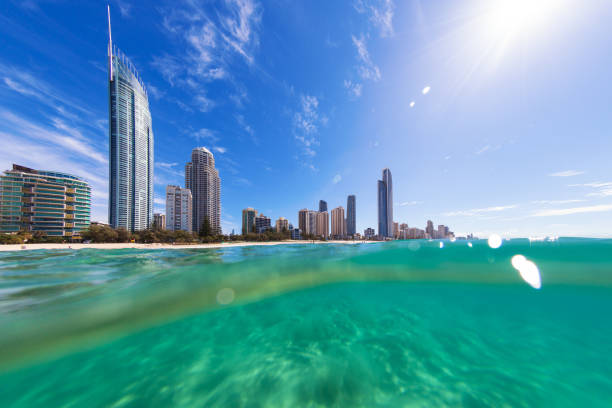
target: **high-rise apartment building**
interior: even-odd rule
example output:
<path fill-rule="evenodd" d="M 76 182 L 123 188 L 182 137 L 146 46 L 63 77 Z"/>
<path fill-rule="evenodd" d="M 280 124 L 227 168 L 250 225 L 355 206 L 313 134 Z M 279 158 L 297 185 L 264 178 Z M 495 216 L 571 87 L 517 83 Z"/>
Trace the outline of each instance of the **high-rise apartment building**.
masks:
<path fill-rule="evenodd" d="M 317 233 L 316 227 L 317 223 L 317 217 L 318 213 L 317 211 L 309 210 L 307 214 L 305 234 L 307 234 L 316 235 Z"/>
<path fill-rule="evenodd" d="M 327 238 L 329 235 L 329 214 L 325 211 L 323 212 L 317 212 L 316 217 L 316 230 L 315 234 L 320 237 Z"/>
<path fill-rule="evenodd" d="M 266 231 L 271 230 L 271 219 L 263 214 L 261 214 L 255 217 L 255 229 L 256 233 L 261 234 Z"/>
<path fill-rule="evenodd" d="M 190 232 L 193 232 L 192 211 L 192 194 L 190 190 L 186 188 L 181 188 L 180 186 L 168 185 L 166 188 L 166 228 L 173 231 L 182 230 Z"/>
<path fill-rule="evenodd" d="M 346 236 L 344 209 L 342 206 L 332 209 L 331 214 L 331 233 L 332 237 L 337 238 L 342 238 Z"/>
<path fill-rule="evenodd" d="M 301 209 L 298 213 L 298 227 L 304 235 L 305 233 L 306 235 L 306 228 L 308 209 Z"/>
<path fill-rule="evenodd" d="M 121 227 L 131 231 L 143 230 L 151 226 L 153 221 L 154 183 L 153 171 L 154 167 L 154 139 L 147 91 L 134 66 L 126 56 L 113 46 L 110 27 L 110 9 L 109 12 L 109 42 L 108 47 L 109 81 L 109 224 L 115 228 Z"/>
<path fill-rule="evenodd" d="M 275 221 L 275 229 L 277 233 L 280 233 L 284 231 L 288 231 L 289 229 L 289 223 L 287 219 L 283 217 L 281 217 Z"/>
<path fill-rule="evenodd" d="M 64 173 L 37 170 L 13 164 L 12 170 L 7 170 L 0 177 L 0 233 L 10 233 L 22 231 L 33 232 L 43 232 L 50 236 L 57 236 L 75 238 L 79 238 L 81 231 L 90 225 L 90 205 L 91 189 L 88 183 L 78 177 Z"/>
<path fill-rule="evenodd" d="M 323 200 L 320 200 L 319 203 L 319 212 L 326 212 L 328 211 L 327 202 Z"/>
<path fill-rule="evenodd" d="M 375 237 L 375 230 L 372 228 L 366 228 L 364 231 L 364 238 L 369 239 Z"/>
<path fill-rule="evenodd" d="M 154 213 L 154 219 L 153 224 L 155 228 L 163 230 L 166 229 L 166 215 L 164 214 L 158 213 Z"/>
<path fill-rule="evenodd" d="M 382 174 L 382 180 L 378 180 L 378 213 L 379 235 L 381 237 L 393 237 L 393 201 L 392 176 L 389 168 L 384 168 Z"/>
<path fill-rule="evenodd" d="M 249 233 L 255 233 L 255 220 L 257 216 L 257 212 L 255 209 L 248 207 L 250 208 L 243 209 L 242 214 L 242 234 L 245 235 Z"/>
<path fill-rule="evenodd" d="M 355 195 L 349 195 L 347 199 L 347 208 L 346 225 L 347 223 L 346 231 L 347 235 L 352 236 L 356 234 L 356 199 Z"/>
<path fill-rule="evenodd" d="M 428 219 L 427 223 L 426 230 L 425 228 L 426 237 L 431 239 L 432 237 L 433 239 L 434 231 L 434 225 L 432 221 Z"/>
<path fill-rule="evenodd" d="M 393 234 L 392 234 L 394 239 L 399 239 L 399 232 L 400 234 L 399 223 L 397 222 L 393 222 Z"/>
<path fill-rule="evenodd" d="M 221 225 L 220 180 L 218 171 L 215 167 L 215 161 L 212 153 L 204 147 L 197 147 L 192 150 L 191 162 L 187 163 L 185 169 L 186 187 L 192 191 L 193 209 L 192 219 L 193 221 L 193 230 L 198 232 L 206 217 L 208 218 L 213 234 L 221 234 Z"/>

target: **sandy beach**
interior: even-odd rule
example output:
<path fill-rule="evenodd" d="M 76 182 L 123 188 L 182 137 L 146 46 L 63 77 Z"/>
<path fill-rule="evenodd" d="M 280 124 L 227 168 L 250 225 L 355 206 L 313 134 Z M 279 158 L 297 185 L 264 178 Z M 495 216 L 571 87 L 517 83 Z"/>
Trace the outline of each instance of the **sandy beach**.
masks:
<path fill-rule="evenodd" d="M 0 252 L 13 251 L 46 249 L 50 250 L 57 249 L 71 249 L 75 250 L 82 249 L 188 249 L 204 249 L 233 247 L 254 246 L 279 245 L 312 244 L 351 244 L 370 243 L 375 241 L 344 241 L 340 240 L 336 241 L 332 240 L 328 241 L 316 241 L 300 240 L 290 241 L 248 242 L 233 242 L 221 243 L 199 244 L 168 244 L 154 243 L 150 244 L 136 243 L 92 243 L 88 244 L 78 243 L 52 243 L 30 244 L 0 245 Z"/>

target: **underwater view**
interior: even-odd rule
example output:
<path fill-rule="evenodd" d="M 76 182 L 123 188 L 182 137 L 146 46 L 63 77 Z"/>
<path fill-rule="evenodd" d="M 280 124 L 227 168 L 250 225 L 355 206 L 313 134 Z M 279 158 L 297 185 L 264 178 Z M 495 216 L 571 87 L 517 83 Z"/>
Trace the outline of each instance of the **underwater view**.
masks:
<path fill-rule="evenodd" d="M 366 244 L 286 245 L 206 249 L 38 250 L 0 253 L 0 406 L 5 407 L 343 407 L 424 407 L 428 406 L 503 407 L 609 407 L 612 396 L 612 239 L 560 238 L 554 241 L 506 240 L 496 249 L 485 240 L 444 242 L 421 240 Z M 517 266 L 515 255 L 534 266 L 541 284 L 530 284 Z"/>

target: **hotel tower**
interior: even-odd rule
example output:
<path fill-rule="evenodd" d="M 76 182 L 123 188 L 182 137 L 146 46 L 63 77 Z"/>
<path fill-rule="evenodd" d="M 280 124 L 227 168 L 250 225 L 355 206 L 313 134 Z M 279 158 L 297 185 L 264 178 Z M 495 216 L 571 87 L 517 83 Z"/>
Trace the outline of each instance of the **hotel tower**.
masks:
<path fill-rule="evenodd" d="M 386 167 L 382 173 L 382 180 L 378 180 L 378 219 L 379 237 L 383 238 L 388 237 L 393 238 L 393 209 L 392 178 L 390 170 Z"/>
<path fill-rule="evenodd" d="M 112 42 L 110 20 L 110 10 L 108 9 L 109 42 L 108 47 L 109 82 L 109 224 L 115 228 L 124 228 L 130 231 L 144 230 L 152 226 L 154 194 L 153 188 L 154 144 L 151 116 L 146 88 L 133 65 L 126 56 L 113 46 Z"/>
<path fill-rule="evenodd" d="M 192 193 L 193 203 L 193 232 L 199 231 L 206 217 L 208 218 L 211 227 L 214 234 L 221 234 L 221 226 L 220 179 L 218 171 L 215 167 L 215 161 L 212 153 L 204 147 L 197 147 L 192 150 L 191 161 L 186 164 L 185 169 L 185 182 L 186 188 L 190 189 Z"/>

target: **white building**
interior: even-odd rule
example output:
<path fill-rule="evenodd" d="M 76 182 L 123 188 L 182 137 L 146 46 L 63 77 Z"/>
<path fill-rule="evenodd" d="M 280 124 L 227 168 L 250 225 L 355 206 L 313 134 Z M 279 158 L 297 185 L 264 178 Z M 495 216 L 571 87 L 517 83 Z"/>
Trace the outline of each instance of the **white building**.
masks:
<path fill-rule="evenodd" d="M 191 232 L 193 224 L 192 219 L 192 194 L 190 190 L 186 188 L 182 188 L 178 186 L 168 185 L 166 188 L 166 229 L 174 231 L 181 230 Z"/>

